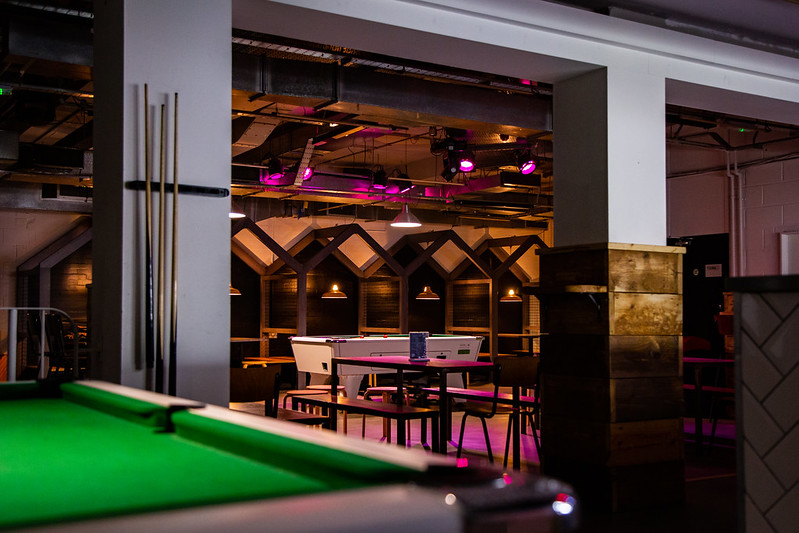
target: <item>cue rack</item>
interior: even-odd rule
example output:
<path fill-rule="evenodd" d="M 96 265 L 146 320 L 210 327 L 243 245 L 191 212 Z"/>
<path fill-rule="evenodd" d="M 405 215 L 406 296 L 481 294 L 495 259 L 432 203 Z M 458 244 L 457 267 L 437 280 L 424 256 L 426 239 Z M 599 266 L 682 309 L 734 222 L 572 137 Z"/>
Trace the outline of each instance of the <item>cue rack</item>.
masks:
<path fill-rule="evenodd" d="M 172 165 L 172 180 L 168 183 L 167 170 L 167 104 L 160 104 L 159 111 L 158 138 L 158 182 L 153 179 L 153 153 L 151 113 L 148 84 L 144 84 L 144 180 L 125 182 L 125 188 L 145 192 L 144 224 L 145 244 L 143 272 L 144 278 L 144 318 L 145 342 L 144 357 L 146 388 L 161 393 L 166 392 L 172 396 L 176 395 L 177 372 L 178 260 L 178 198 L 180 194 L 189 194 L 224 198 L 230 195 L 229 189 L 178 184 L 178 92 L 172 94 L 173 112 L 173 136 L 171 149 Z M 171 217 L 171 250 L 167 257 L 167 219 Z M 167 211 L 166 193 L 172 194 L 171 216 Z M 158 193 L 158 209 L 155 213 L 152 195 Z M 171 267 L 168 281 L 166 270 L 168 261 Z M 138 369 L 142 367 L 138 357 L 135 362 Z M 157 228 L 157 240 L 154 244 L 154 233 Z M 167 332 L 167 316 L 169 320 L 169 331 Z M 165 380 L 165 361 L 167 370 Z M 157 190 L 152 186 L 157 183 Z"/>

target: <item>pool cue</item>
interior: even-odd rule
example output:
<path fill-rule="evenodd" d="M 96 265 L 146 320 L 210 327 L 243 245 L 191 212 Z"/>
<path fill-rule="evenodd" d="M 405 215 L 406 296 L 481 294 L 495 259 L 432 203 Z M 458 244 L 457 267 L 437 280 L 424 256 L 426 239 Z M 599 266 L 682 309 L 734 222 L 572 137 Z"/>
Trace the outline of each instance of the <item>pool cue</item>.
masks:
<path fill-rule="evenodd" d="M 164 297 L 165 289 L 164 285 L 165 271 L 165 146 L 165 105 L 162 104 L 160 118 L 161 129 L 160 134 L 160 141 L 159 198 L 158 257 L 158 284 L 157 304 L 158 326 L 156 344 L 155 377 L 155 392 L 163 393 L 164 386 L 164 335 L 165 331 L 164 304 Z"/>
<path fill-rule="evenodd" d="M 146 229 L 145 258 L 146 279 L 145 300 L 145 346 L 146 388 L 151 391 L 153 387 L 154 351 L 154 325 L 153 292 L 153 273 L 152 240 L 153 236 L 152 219 L 151 176 L 150 145 L 149 105 L 148 94 L 148 85 L 144 83 L 144 125 L 145 133 L 144 137 L 145 151 L 145 223 Z"/>
<path fill-rule="evenodd" d="M 178 227 L 177 223 L 178 215 L 178 93 L 174 93 L 173 149 L 173 197 L 172 218 L 171 297 L 170 315 L 171 321 L 169 359 L 168 394 L 174 396 L 176 395 L 177 349 L 177 249 Z"/>

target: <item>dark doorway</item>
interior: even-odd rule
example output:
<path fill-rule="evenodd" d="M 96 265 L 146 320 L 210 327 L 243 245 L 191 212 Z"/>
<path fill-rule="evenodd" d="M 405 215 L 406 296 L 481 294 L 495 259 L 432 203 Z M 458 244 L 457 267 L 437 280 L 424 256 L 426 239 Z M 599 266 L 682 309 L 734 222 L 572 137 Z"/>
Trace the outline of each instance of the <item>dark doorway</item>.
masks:
<path fill-rule="evenodd" d="M 683 261 L 683 302 L 684 316 L 683 333 L 684 337 L 694 336 L 709 340 L 713 354 L 724 354 L 724 338 L 719 334 L 716 320 L 718 313 L 722 310 L 724 301 L 723 295 L 725 279 L 729 277 L 729 233 L 683 237 L 669 240 L 670 245 L 683 246 L 687 249 Z"/>

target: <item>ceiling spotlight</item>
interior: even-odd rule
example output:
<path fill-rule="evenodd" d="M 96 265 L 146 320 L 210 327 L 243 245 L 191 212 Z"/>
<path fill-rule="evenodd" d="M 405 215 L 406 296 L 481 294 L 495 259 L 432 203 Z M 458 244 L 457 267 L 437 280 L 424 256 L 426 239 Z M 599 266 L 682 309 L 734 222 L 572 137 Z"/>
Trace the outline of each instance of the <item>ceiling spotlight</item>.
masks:
<path fill-rule="evenodd" d="M 275 180 L 279 179 L 283 177 L 283 167 L 281 161 L 276 157 L 271 157 L 267 164 L 267 172 L 265 176 L 262 176 L 261 181 L 266 183 L 266 180 Z"/>
<path fill-rule="evenodd" d="M 412 189 L 414 186 L 408 175 L 404 173 L 400 172 L 392 181 L 398 186 L 400 194 L 405 193 Z"/>
<path fill-rule="evenodd" d="M 387 188 L 387 175 L 385 171 L 381 168 L 380 168 L 374 172 L 373 177 L 373 188 L 383 190 Z"/>
<path fill-rule="evenodd" d="M 451 154 L 444 158 L 444 167 L 442 171 L 441 176 L 447 181 L 451 181 L 459 171 L 459 161 L 455 158 L 454 154 L 450 153 Z"/>
<path fill-rule="evenodd" d="M 530 174 L 535 170 L 536 164 L 534 160 L 528 155 L 525 161 L 521 161 L 519 168 L 521 173 L 525 175 Z"/>
<path fill-rule="evenodd" d="M 407 228 L 420 227 L 421 223 L 408 209 L 407 204 L 404 204 L 400 214 L 389 224 L 393 227 L 400 227 Z"/>
<path fill-rule="evenodd" d="M 472 153 L 468 150 L 464 150 L 459 154 L 458 167 L 461 172 L 472 172 L 475 168 L 474 157 Z"/>
<path fill-rule="evenodd" d="M 536 164 L 529 149 L 525 149 L 517 152 L 517 165 L 521 173 L 525 175 L 531 174 L 536 168 Z"/>

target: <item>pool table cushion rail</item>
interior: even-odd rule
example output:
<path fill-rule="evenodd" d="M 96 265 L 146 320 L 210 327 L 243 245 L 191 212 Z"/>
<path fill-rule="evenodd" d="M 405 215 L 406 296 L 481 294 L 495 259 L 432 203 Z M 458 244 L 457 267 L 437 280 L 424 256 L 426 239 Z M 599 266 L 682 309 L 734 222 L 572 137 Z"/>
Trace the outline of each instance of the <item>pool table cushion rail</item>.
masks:
<path fill-rule="evenodd" d="M 226 423 L 237 428 L 248 428 L 251 432 L 241 434 L 242 441 L 232 445 L 249 447 L 249 454 L 272 454 L 283 455 L 288 460 L 301 459 L 315 468 L 334 469 L 346 469 L 349 462 L 356 459 L 364 480 L 374 479 L 387 471 L 425 473 L 432 467 L 456 467 L 456 459 L 438 455 L 431 455 L 419 450 L 388 447 L 383 444 L 327 431 L 320 431 L 304 426 L 208 405 L 200 409 L 193 409 L 173 415 L 175 429 L 178 433 L 192 431 L 192 438 L 212 443 L 216 441 L 213 435 L 201 435 L 199 426 L 208 424 L 191 418 L 195 416 Z M 251 439 L 255 439 L 259 445 L 251 445 Z M 218 442 L 214 445 L 229 446 Z"/>
<path fill-rule="evenodd" d="M 167 431 L 171 431 L 171 413 L 184 409 L 202 407 L 203 403 L 185 399 L 172 397 L 110 383 L 97 381 L 65 382 L 60 387 L 64 399 L 134 422 Z"/>
<path fill-rule="evenodd" d="M 23 400 L 37 398 L 59 398 L 140 424 L 155 428 L 168 430 L 171 412 L 176 410 L 201 407 L 204 403 L 171 397 L 100 381 L 45 381 L 25 381 L 4 383 L 0 384 L 0 401 L 13 400 Z"/>

